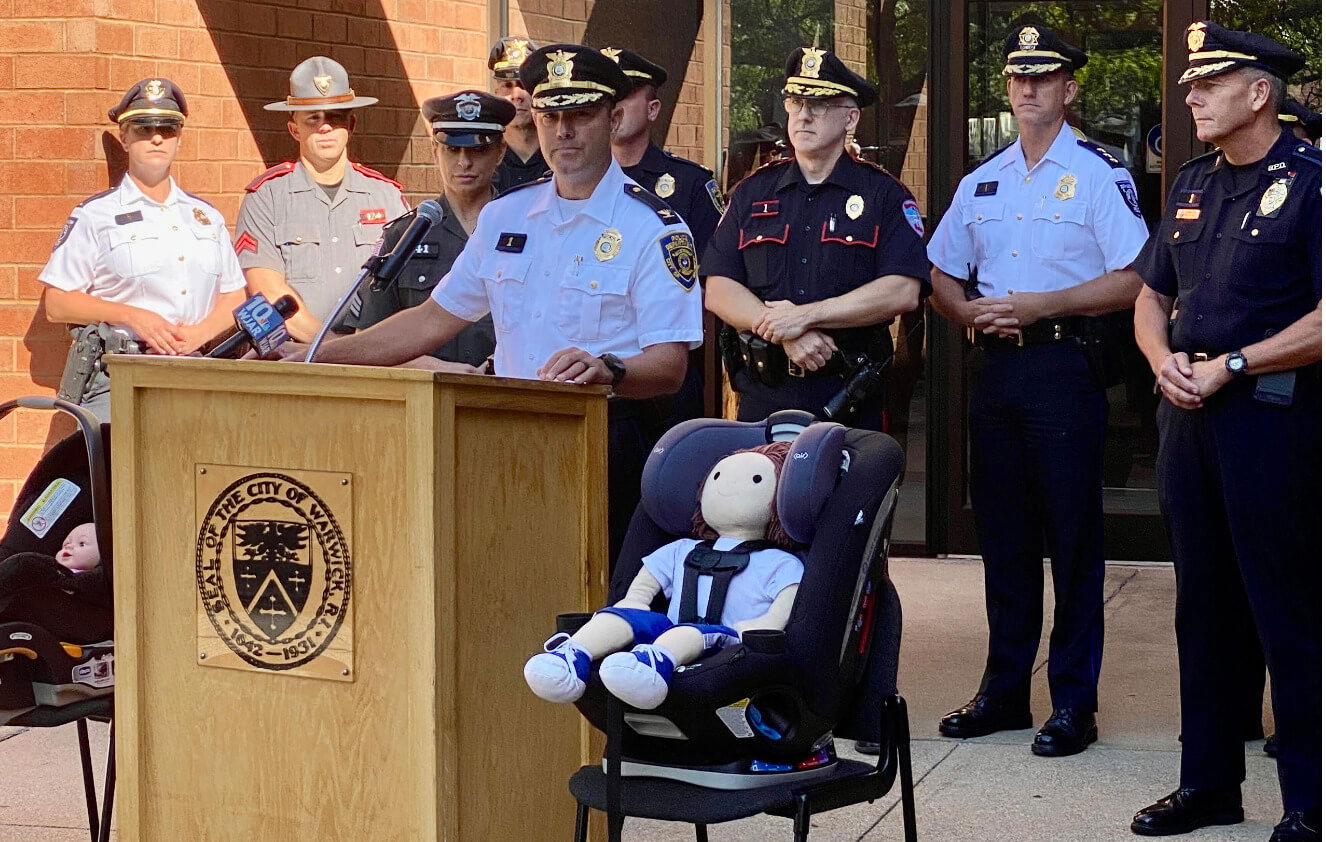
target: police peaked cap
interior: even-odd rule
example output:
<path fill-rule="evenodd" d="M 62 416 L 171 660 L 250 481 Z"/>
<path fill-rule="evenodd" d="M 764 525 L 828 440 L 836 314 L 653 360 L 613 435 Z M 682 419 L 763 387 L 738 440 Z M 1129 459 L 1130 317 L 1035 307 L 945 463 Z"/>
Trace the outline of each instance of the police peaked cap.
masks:
<path fill-rule="evenodd" d="M 1187 28 L 1188 67 L 1177 81 L 1181 84 L 1214 76 L 1245 67 L 1260 69 L 1286 80 L 1305 65 L 1304 57 L 1272 39 L 1257 33 L 1229 30 L 1211 21 L 1198 21 Z"/>
<path fill-rule="evenodd" d="M 659 88 L 668 80 L 668 74 L 664 68 L 650 61 L 640 54 L 629 49 L 607 47 L 599 51 L 605 55 L 617 62 L 624 72 L 630 79 L 634 87 L 649 84 Z"/>
<path fill-rule="evenodd" d="M 1289 125 L 1299 124 L 1304 127 L 1310 139 L 1314 141 L 1321 137 L 1322 115 L 1313 111 L 1294 99 L 1286 98 L 1278 115 L 1279 121 Z"/>
<path fill-rule="evenodd" d="M 487 65 L 495 78 L 509 80 L 518 79 L 520 66 L 532 51 L 538 49 L 539 45 L 527 37 L 521 36 L 504 36 L 495 43 L 490 51 Z"/>
<path fill-rule="evenodd" d="M 812 47 L 796 48 L 790 55 L 785 66 L 785 83 L 781 93 L 785 96 L 793 96 L 808 99 L 821 99 L 842 96 L 852 96 L 862 108 L 874 103 L 879 96 L 876 87 L 867 80 L 850 69 L 832 52 Z"/>
<path fill-rule="evenodd" d="M 592 48 L 573 44 L 556 44 L 542 47 L 531 54 L 520 67 L 521 85 L 531 94 L 531 109 L 538 111 L 555 111 L 583 107 L 604 102 L 617 102 L 632 91 L 632 83 L 617 62 Z"/>
<path fill-rule="evenodd" d="M 487 145 L 501 137 L 506 126 L 515 117 L 516 109 L 508 100 L 485 92 L 474 90 L 465 90 L 450 95 L 431 98 L 422 103 L 422 113 L 437 141 L 453 147 L 474 147 Z"/>
<path fill-rule="evenodd" d="M 165 78 L 155 78 L 141 80 L 130 88 L 119 103 L 107 112 L 112 121 L 122 124 L 127 122 L 142 125 L 182 125 L 188 113 L 184 95 L 175 83 Z"/>
<path fill-rule="evenodd" d="M 1005 66 L 1002 71 L 1004 76 L 1021 76 L 1040 75 L 1064 69 L 1072 72 L 1084 66 L 1089 60 L 1084 52 L 1065 42 L 1046 26 L 1028 24 L 1009 33 L 1004 44 Z"/>

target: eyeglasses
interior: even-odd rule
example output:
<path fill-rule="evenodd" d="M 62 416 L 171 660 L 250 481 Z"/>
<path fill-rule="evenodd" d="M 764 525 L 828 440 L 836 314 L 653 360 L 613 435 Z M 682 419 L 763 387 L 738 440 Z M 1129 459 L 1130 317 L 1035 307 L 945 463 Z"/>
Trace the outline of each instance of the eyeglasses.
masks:
<path fill-rule="evenodd" d="M 159 134 L 164 140 L 179 136 L 182 128 L 180 124 L 171 123 L 150 125 L 129 122 L 127 126 L 127 133 L 136 138 L 150 138 Z"/>
<path fill-rule="evenodd" d="M 831 104 L 827 102 L 810 100 L 797 97 L 786 97 L 783 102 L 785 110 L 788 115 L 796 115 L 804 110 L 811 118 L 818 118 L 824 116 L 830 109 L 839 108 L 845 108 L 850 109 L 856 107 L 851 105 L 837 104 Z"/>

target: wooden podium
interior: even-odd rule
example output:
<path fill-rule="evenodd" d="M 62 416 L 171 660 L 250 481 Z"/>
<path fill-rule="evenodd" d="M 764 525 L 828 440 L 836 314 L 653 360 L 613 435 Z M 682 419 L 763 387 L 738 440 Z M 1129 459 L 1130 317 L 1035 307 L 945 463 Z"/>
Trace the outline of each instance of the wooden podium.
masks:
<path fill-rule="evenodd" d="M 116 716 L 120 838 L 145 842 L 189 840 L 500 840 L 560 836 L 575 816 L 566 778 L 581 764 L 594 761 L 598 743 L 572 706 L 554 706 L 532 696 L 522 678 L 523 663 L 552 632 L 557 612 L 598 608 L 606 597 L 606 388 L 381 368 L 111 356 L 117 668 Z"/>

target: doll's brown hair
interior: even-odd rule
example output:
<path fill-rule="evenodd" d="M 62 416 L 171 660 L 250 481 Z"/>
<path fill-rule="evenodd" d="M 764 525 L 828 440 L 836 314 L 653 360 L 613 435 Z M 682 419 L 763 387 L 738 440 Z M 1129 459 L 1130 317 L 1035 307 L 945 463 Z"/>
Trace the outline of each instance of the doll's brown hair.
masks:
<path fill-rule="evenodd" d="M 791 448 L 792 441 L 780 441 L 736 451 L 732 454 L 749 452 L 763 454 L 773 463 L 775 471 L 775 485 L 780 481 L 783 468 Z M 780 547 L 790 547 L 795 545 L 783 528 L 777 510 L 777 494 L 770 504 L 770 518 L 765 531 L 764 539 Z M 697 491 L 697 501 L 693 519 L 692 536 L 704 540 L 715 540 L 719 537 L 717 533 L 704 519 L 699 501 L 703 491 L 703 481 Z"/>

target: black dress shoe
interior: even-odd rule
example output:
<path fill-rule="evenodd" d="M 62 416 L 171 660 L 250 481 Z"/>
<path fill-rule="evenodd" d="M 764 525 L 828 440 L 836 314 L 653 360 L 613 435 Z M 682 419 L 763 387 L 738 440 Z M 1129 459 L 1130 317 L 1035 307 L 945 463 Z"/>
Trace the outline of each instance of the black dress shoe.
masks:
<path fill-rule="evenodd" d="M 1098 739 L 1095 713 L 1071 708 L 1056 709 L 1034 738 L 1031 751 L 1039 756 L 1056 757 L 1073 755 L 1081 752 Z"/>
<path fill-rule="evenodd" d="M 1134 834 L 1149 836 L 1160 836 L 1184 834 L 1206 826 L 1238 824 L 1244 820 L 1244 814 L 1241 805 L 1241 794 L 1239 788 L 1221 789 L 1203 789 L 1181 788 L 1136 813 L 1130 827 Z"/>
<path fill-rule="evenodd" d="M 877 756 L 880 752 L 880 744 L 877 742 L 873 742 L 862 740 L 857 740 L 854 747 L 857 752 L 863 755 Z"/>
<path fill-rule="evenodd" d="M 1031 714 L 1027 706 L 1013 707 L 987 695 L 979 694 L 964 706 L 947 714 L 941 721 L 939 727 L 940 734 L 947 737 L 962 738 L 978 737 L 1004 730 L 1018 730 L 1030 728 L 1032 724 Z"/>
<path fill-rule="evenodd" d="M 1321 842 L 1321 816 L 1320 811 L 1292 811 L 1285 813 L 1283 819 L 1275 828 L 1269 842 Z"/>
<path fill-rule="evenodd" d="M 1263 746 L 1263 750 L 1265 754 L 1273 758 L 1278 757 L 1279 747 L 1278 739 L 1276 734 L 1271 734 L 1266 740 Z"/>

